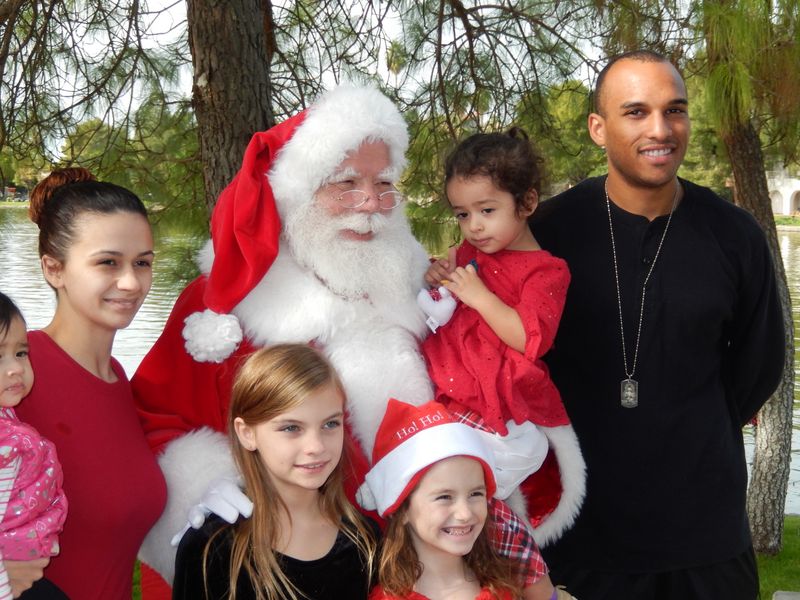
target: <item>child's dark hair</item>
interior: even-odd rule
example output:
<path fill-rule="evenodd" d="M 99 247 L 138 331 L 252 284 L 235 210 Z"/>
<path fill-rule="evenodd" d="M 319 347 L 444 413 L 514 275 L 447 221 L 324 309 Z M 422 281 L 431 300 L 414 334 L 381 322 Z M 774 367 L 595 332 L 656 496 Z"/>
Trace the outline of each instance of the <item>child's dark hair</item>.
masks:
<path fill-rule="evenodd" d="M 68 249 L 74 240 L 76 219 L 85 213 L 110 214 L 121 212 L 129 212 L 142 215 L 147 219 L 147 210 L 139 198 L 127 189 L 111 183 L 97 181 L 87 169 L 76 167 L 55 170 L 33 188 L 30 194 L 29 217 L 39 228 L 39 256 L 48 255 L 64 263 Z"/>
<path fill-rule="evenodd" d="M 476 133 L 463 140 L 450 154 L 445 161 L 445 186 L 455 177 L 469 178 L 476 176 L 488 176 L 496 187 L 512 194 L 518 212 L 527 208 L 527 195 L 531 189 L 540 192 L 542 176 L 542 159 L 536 151 L 524 130 L 516 126 L 503 133 Z"/>
<path fill-rule="evenodd" d="M 14 302 L 7 296 L 0 291 L 0 339 L 4 338 L 8 331 L 14 318 L 18 318 L 24 323 L 26 322 L 21 312 Z"/>

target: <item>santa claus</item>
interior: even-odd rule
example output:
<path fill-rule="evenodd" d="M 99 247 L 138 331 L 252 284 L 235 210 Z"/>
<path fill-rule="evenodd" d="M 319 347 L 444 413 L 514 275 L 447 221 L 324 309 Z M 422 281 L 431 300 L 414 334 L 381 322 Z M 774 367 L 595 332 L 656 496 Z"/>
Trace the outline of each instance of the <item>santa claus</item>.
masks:
<path fill-rule="evenodd" d="M 164 331 L 133 377 L 133 387 L 146 433 L 156 451 L 168 485 L 168 508 L 143 545 L 142 558 L 170 581 L 173 574 L 174 549 L 168 541 L 186 522 L 188 508 L 200 502 L 212 480 L 236 474 L 224 432 L 232 379 L 240 359 L 257 347 L 282 342 L 312 343 L 325 353 L 339 373 L 347 393 L 349 431 L 360 448 L 355 463 L 361 477 L 367 471 L 375 434 L 390 397 L 418 405 L 434 397 L 418 344 L 426 332 L 425 317 L 415 301 L 429 263 L 427 254 L 412 235 L 395 185 L 404 169 L 408 136 L 405 122 L 395 106 L 375 88 L 343 85 L 323 95 L 308 109 L 265 132 L 257 133 L 247 147 L 241 170 L 219 198 L 211 222 L 211 240 L 199 257 L 203 274 L 186 288 L 176 303 Z M 571 426 L 545 430 L 559 465 L 536 499 L 549 505 L 532 507 L 537 539 L 541 542 L 558 535 L 575 517 L 583 495 L 583 464 Z"/>

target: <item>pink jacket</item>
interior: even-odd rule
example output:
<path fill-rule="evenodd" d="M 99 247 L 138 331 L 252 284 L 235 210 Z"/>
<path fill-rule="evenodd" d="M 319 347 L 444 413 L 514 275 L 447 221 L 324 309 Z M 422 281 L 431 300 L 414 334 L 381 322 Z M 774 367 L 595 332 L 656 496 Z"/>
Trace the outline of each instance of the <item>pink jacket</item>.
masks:
<path fill-rule="evenodd" d="M 0 481 L 0 554 L 4 559 L 21 560 L 52 556 L 59 553 L 58 534 L 62 529 L 67 510 L 67 501 L 62 489 L 63 473 L 53 444 L 39 435 L 36 429 L 18 420 L 12 408 L 0 408 L 0 471 L 5 475 Z"/>

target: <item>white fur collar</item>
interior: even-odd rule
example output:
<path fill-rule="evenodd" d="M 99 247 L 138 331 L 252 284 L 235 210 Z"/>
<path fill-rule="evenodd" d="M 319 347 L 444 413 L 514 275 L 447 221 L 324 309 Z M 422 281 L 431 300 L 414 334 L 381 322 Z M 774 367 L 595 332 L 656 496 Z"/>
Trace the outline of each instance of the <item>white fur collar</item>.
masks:
<path fill-rule="evenodd" d="M 406 295 L 391 300 L 383 299 L 378 307 L 367 300 L 346 299 L 334 294 L 308 270 L 300 267 L 282 242 L 277 258 L 263 279 L 232 312 L 238 319 L 247 338 L 256 346 L 289 342 L 300 343 L 317 342 L 336 368 L 347 392 L 350 423 L 367 456 L 371 456 L 374 438 L 388 399 L 392 397 L 414 404 L 421 404 L 434 398 L 419 344 L 426 332 L 425 317 L 415 300 L 417 290 L 409 289 Z M 203 251 L 199 261 L 204 271 L 208 270 L 214 257 L 209 244 Z M 416 265 L 421 283 L 427 259 L 421 249 Z"/>

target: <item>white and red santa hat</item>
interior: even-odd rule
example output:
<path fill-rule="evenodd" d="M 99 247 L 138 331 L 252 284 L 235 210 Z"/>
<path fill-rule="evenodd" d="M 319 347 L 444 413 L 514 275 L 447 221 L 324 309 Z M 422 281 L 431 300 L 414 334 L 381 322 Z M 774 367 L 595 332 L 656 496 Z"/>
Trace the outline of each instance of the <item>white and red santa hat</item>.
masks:
<path fill-rule="evenodd" d="M 420 406 L 416 406 L 391 398 L 377 434 L 373 452 L 373 464 L 357 494 L 358 503 L 367 510 L 376 510 L 382 516 L 387 516 L 395 512 L 414 489 L 431 466 L 444 459 L 457 456 L 465 456 L 477 460 L 483 468 L 488 497 L 492 497 L 496 490 L 493 455 L 476 430 L 463 423 L 456 422 L 442 404 L 432 401 Z"/>
<path fill-rule="evenodd" d="M 343 84 L 319 97 L 309 108 L 266 131 L 256 133 L 246 149 L 240 171 L 220 195 L 211 218 L 211 240 L 213 244 L 213 260 L 204 292 L 205 311 L 188 316 L 183 333 L 186 348 L 196 361 L 220 362 L 229 356 L 242 340 L 242 330 L 235 316 L 229 314 L 262 280 L 278 254 L 281 219 L 295 210 L 305 210 L 313 201 L 315 192 L 334 174 L 337 166 L 365 141 L 384 141 L 389 148 L 390 160 L 398 179 L 404 168 L 408 137 L 406 123 L 394 104 L 374 87 Z"/>

